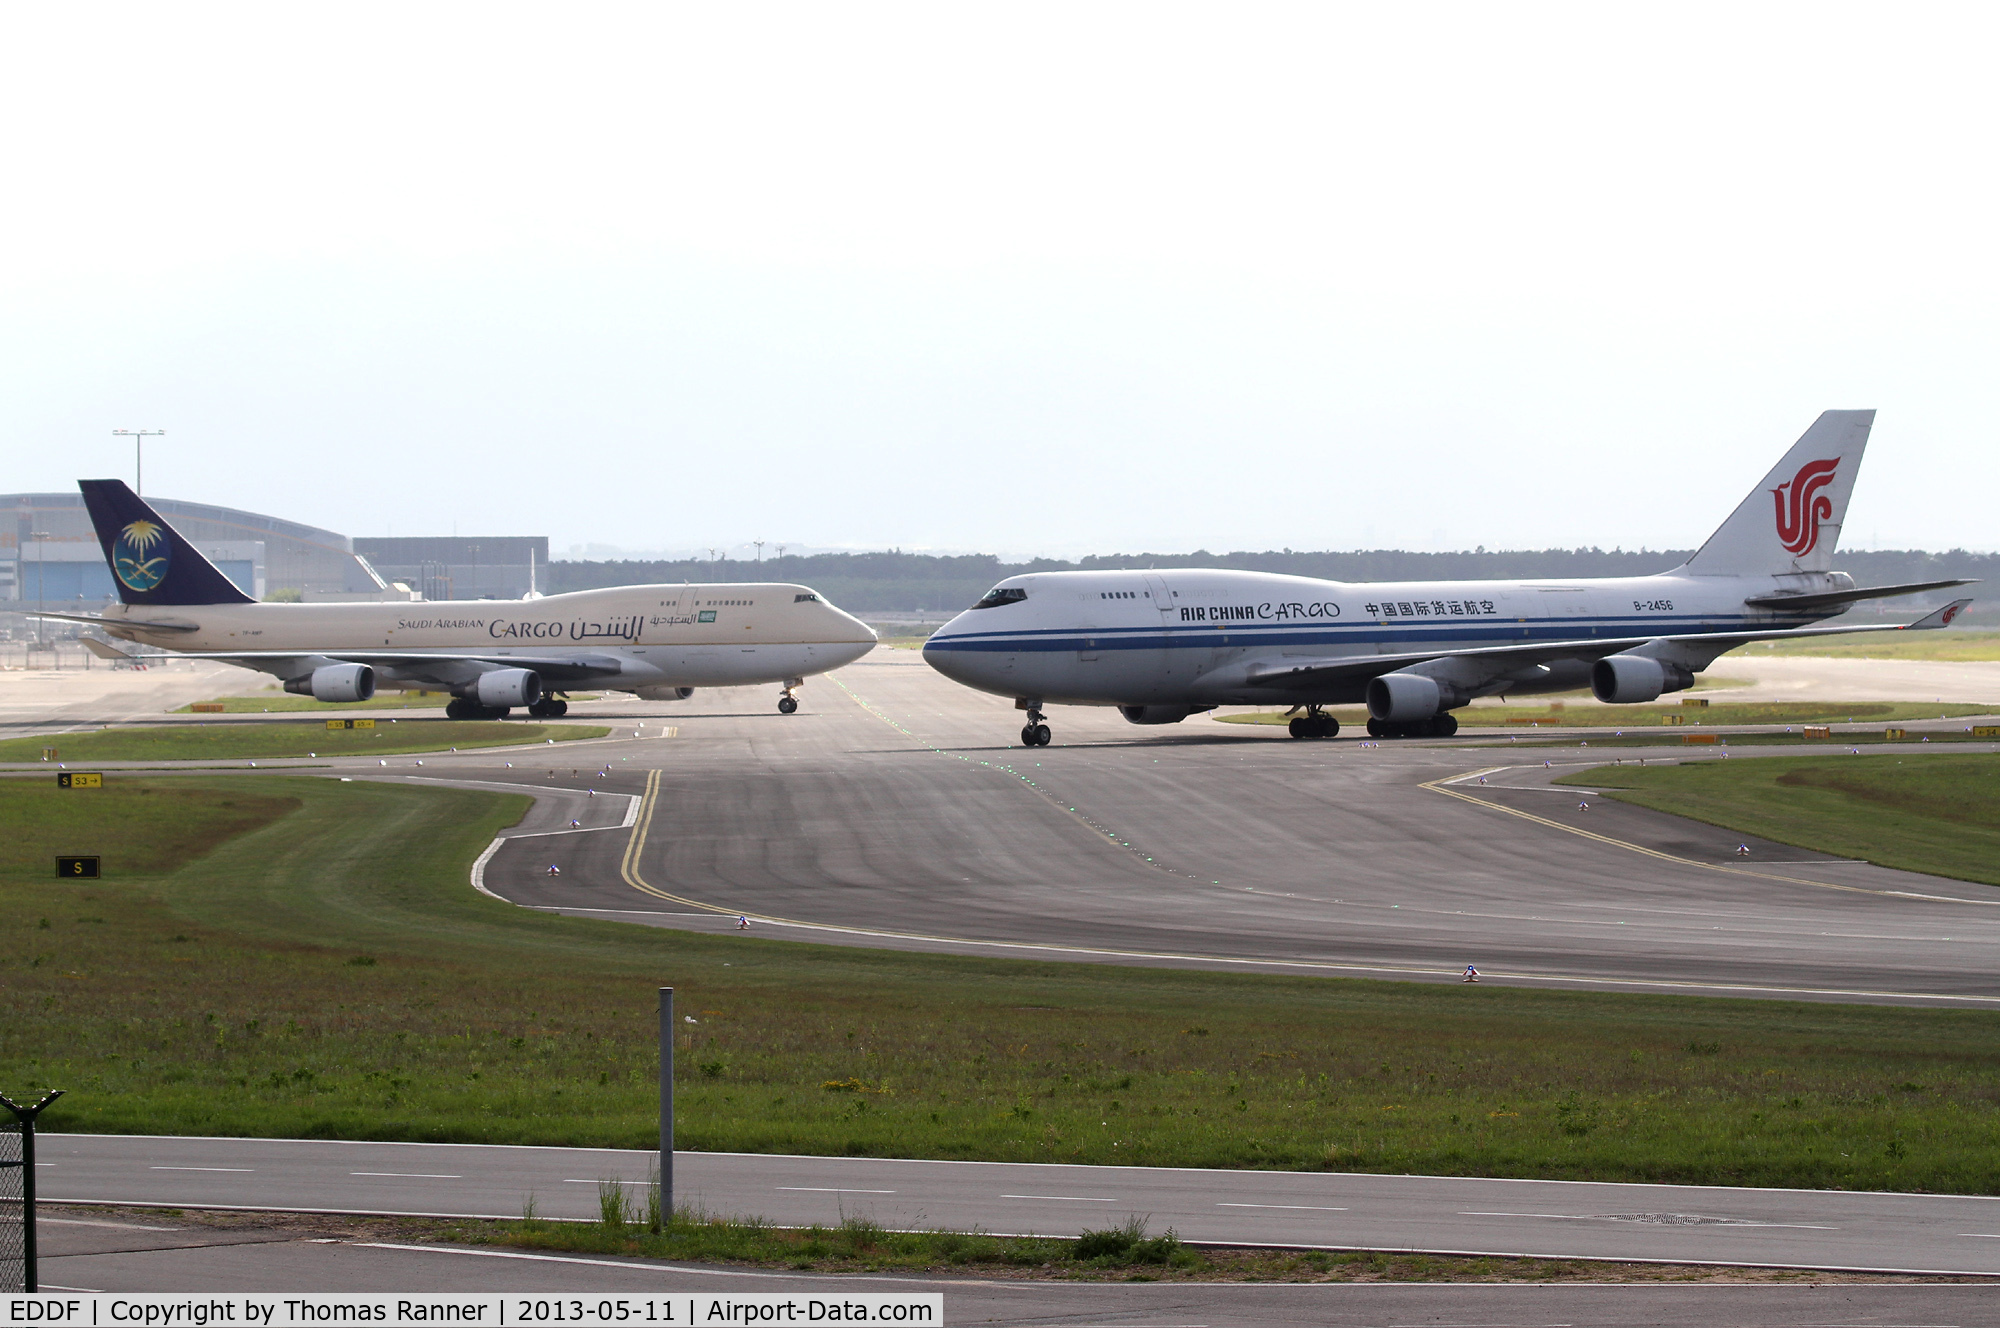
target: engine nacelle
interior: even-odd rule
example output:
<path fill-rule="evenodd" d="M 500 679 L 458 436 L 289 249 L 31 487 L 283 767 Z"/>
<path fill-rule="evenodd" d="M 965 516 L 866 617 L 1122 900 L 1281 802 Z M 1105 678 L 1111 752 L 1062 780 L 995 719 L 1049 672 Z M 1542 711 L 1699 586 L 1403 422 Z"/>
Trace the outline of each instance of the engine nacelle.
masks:
<path fill-rule="evenodd" d="M 1591 670 L 1591 689 L 1599 701 L 1612 704 L 1630 704 L 1650 702 L 1663 693 L 1686 689 L 1693 684 L 1693 674 L 1684 668 L 1641 655 L 1614 655 L 1596 661 Z"/>
<path fill-rule="evenodd" d="M 1424 675 L 1409 673 L 1390 673 L 1371 679 L 1366 688 L 1366 703 L 1372 717 L 1387 722 L 1407 722 L 1427 719 L 1441 712 L 1465 705 L 1471 700 L 1469 694 L 1452 685 Z"/>
<path fill-rule="evenodd" d="M 655 685 L 637 688 L 634 694 L 640 699 L 650 701 L 671 701 L 686 700 L 694 694 L 696 689 L 692 687 L 681 687 Z"/>
<path fill-rule="evenodd" d="M 541 700 L 543 692 L 539 675 L 532 670 L 520 669 L 498 669 L 479 674 L 471 690 L 471 698 L 482 706 L 500 709 L 532 705 Z"/>
<path fill-rule="evenodd" d="M 320 667 L 306 675 L 286 680 L 283 685 L 285 691 L 296 694 L 309 695 L 322 702 L 346 703 L 368 701 L 375 693 L 375 675 L 372 667 L 360 664 L 339 664 Z"/>
<path fill-rule="evenodd" d="M 1190 715 L 1213 710 L 1215 706 L 1171 705 L 1122 705 L 1117 708 L 1128 722 L 1140 725 L 1160 725 L 1180 722 Z"/>

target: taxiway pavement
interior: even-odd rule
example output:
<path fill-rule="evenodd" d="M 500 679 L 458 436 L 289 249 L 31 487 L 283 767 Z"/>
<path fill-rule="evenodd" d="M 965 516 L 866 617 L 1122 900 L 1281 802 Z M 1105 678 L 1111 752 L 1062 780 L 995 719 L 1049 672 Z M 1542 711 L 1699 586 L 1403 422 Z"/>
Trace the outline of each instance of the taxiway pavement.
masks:
<path fill-rule="evenodd" d="M 1608 759 L 1582 750 L 1473 742 L 1297 742 L 1272 728 L 1193 721 L 1169 729 L 1128 726 L 1114 711 L 1068 708 L 1054 713 L 1057 746 L 1032 751 L 1011 744 L 1019 720 L 1005 702 L 955 688 L 906 651 L 879 651 L 818 687 L 801 715 L 757 714 L 740 694 L 676 709 L 672 735 L 516 752 L 513 766 L 476 752 L 430 759 L 420 777 L 522 786 L 551 801 L 481 863 L 483 888 L 524 906 L 688 930 L 731 930 L 744 914 L 754 934 L 839 943 L 1047 958 L 1442 980 L 1475 963 L 1488 981 L 1713 994 L 2000 1007 L 2000 890 L 1836 859 L 1615 802 L 1549 780 Z M 1617 749 L 1612 760 L 1722 759 L 1677 748 Z M 1918 759 L 1932 747 L 1875 745 L 1861 759 Z M 362 774 L 400 779 L 417 773 L 394 760 Z M 623 822 L 645 797 L 638 851 Z M 1736 748 L 1731 759 L 1754 759 L 1783 749 Z"/>
<path fill-rule="evenodd" d="M 1267 1247 L 1300 1246 L 2000 1276 L 2000 1200 L 1986 1197 L 1409 1176 L 966 1162 L 713 1153 L 676 1154 L 676 1198 L 717 1214 L 760 1217 L 783 1226 L 835 1225 L 857 1215 L 897 1229 L 935 1228 L 1067 1236 L 1139 1215 L 1192 1241 Z M 601 1185 L 643 1189 L 654 1154 L 620 1150 L 469 1145 L 56 1134 L 40 1139 L 39 1184 L 48 1201 L 516 1219 L 531 1200 L 538 1216 L 594 1219 Z"/>

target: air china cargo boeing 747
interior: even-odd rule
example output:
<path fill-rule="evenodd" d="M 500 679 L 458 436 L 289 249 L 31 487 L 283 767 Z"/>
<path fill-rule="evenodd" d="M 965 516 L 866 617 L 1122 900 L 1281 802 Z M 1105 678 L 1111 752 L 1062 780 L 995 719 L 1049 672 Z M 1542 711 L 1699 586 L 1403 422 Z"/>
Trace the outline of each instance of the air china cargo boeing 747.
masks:
<path fill-rule="evenodd" d="M 1203 569 L 1029 574 L 1006 579 L 928 639 L 923 655 L 940 673 L 971 687 L 1013 698 L 1028 717 L 1020 738 L 1031 747 L 1050 743 L 1043 707 L 1053 704 L 1116 705 L 1133 724 L 1171 724 L 1224 704 L 1279 704 L 1299 710 L 1289 729 L 1296 738 L 1332 737 L 1339 725 L 1322 707 L 1366 701 L 1372 737 L 1447 736 L 1458 729 L 1452 711 L 1483 695 L 1546 693 L 1589 686 L 1603 702 L 1639 703 L 1686 687 L 1721 654 L 1745 642 L 1848 632 L 1945 627 L 1970 600 L 1958 600 L 1914 623 L 1867 627 L 1812 627 L 1861 601 L 1970 584 L 1963 579 L 1863 588 L 1830 566 L 1875 412 L 1826 411 L 1687 563 L 1663 574 L 1640 578 L 1351 584 L 1264 573 Z"/>
<path fill-rule="evenodd" d="M 94 480 L 79 483 L 122 602 L 101 615 L 41 614 L 96 625 L 114 637 L 254 669 L 281 679 L 286 690 L 333 702 L 366 701 L 379 686 L 447 691 L 451 718 L 499 718 L 518 705 L 538 716 L 560 716 L 568 708 L 560 690 L 583 688 L 629 692 L 650 700 L 683 700 L 697 688 L 777 682 L 781 713 L 797 711 L 795 692 L 806 677 L 850 663 L 875 647 L 873 630 L 802 586 L 787 584 L 691 584 L 618 587 L 516 601 L 278 604 L 253 602 L 120 480 Z"/>

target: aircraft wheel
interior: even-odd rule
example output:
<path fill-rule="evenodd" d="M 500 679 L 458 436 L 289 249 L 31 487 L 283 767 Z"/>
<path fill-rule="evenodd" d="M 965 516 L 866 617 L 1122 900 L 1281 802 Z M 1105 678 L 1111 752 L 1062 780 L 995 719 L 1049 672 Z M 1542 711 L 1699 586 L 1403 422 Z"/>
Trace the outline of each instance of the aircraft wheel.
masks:
<path fill-rule="evenodd" d="M 1317 717 L 1316 730 L 1314 736 L 1322 738 L 1332 738 L 1337 736 L 1340 727 L 1339 722 L 1334 716 L 1323 714 Z"/>
<path fill-rule="evenodd" d="M 1312 736 L 1310 721 L 1304 717 L 1295 717 L 1289 721 L 1288 732 L 1293 739 L 1302 739 Z"/>
<path fill-rule="evenodd" d="M 1385 722 L 1371 716 L 1367 722 L 1366 728 L 1369 735 L 1373 738 L 1381 738 L 1387 735 L 1389 727 Z"/>
<path fill-rule="evenodd" d="M 799 704 L 795 698 L 788 696 L 784 696 L 779 699 L 777 706 L 779 713 L 788 715 L 796 712 Z"/>
<path fill-rule="evenodd" d="M 568 706 L 566 699 L 557 699 L 547 702 L 550 708 L 549 713 L 551 717 L 562 717 L 567 714 Z"/>
<path fill-rule="evenodd" d="M 1458 730 L 1459 725 L 1455 716 L 1448 713 L 1442 713 L 1433 720 L 1433 730 L 1434 736 L 1446 737 L 1453 736 Z"/>
<path fill-rule="evenodd" d="M 1036 725 L 1030 723 L 1021 729 L 1021 741 L 1023 746 L 1032 748 L 1039 745 L 1039 739 Z"/>
<path fill-rule="evenodd" d="M 445 712 L 447 718 L 453 720 L 465 720 L 477 717 L 476 712 L 481 708 L 463 699 L 454 699 L 446 705 Z"/>
<path fill-rule="evenodd" d="M 1038 723 L 1034 725 L 1036 745 L 1045 747 L 1050 744 L 1052 736 L 1050 727 L 1044 723 Z"/>

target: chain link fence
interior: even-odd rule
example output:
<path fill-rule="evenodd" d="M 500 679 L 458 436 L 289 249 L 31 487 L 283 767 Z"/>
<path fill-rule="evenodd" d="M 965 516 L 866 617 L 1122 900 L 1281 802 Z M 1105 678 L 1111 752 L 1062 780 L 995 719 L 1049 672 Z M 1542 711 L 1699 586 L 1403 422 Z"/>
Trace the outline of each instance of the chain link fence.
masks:
<path fill-rule="evenodd" d="M 29 1282 L 26 1194 L 27 1179 L 24 1152 L 24 1124 L 17 1120 L 0 1121 L 0 1293 L 27 1291 Z"/>

